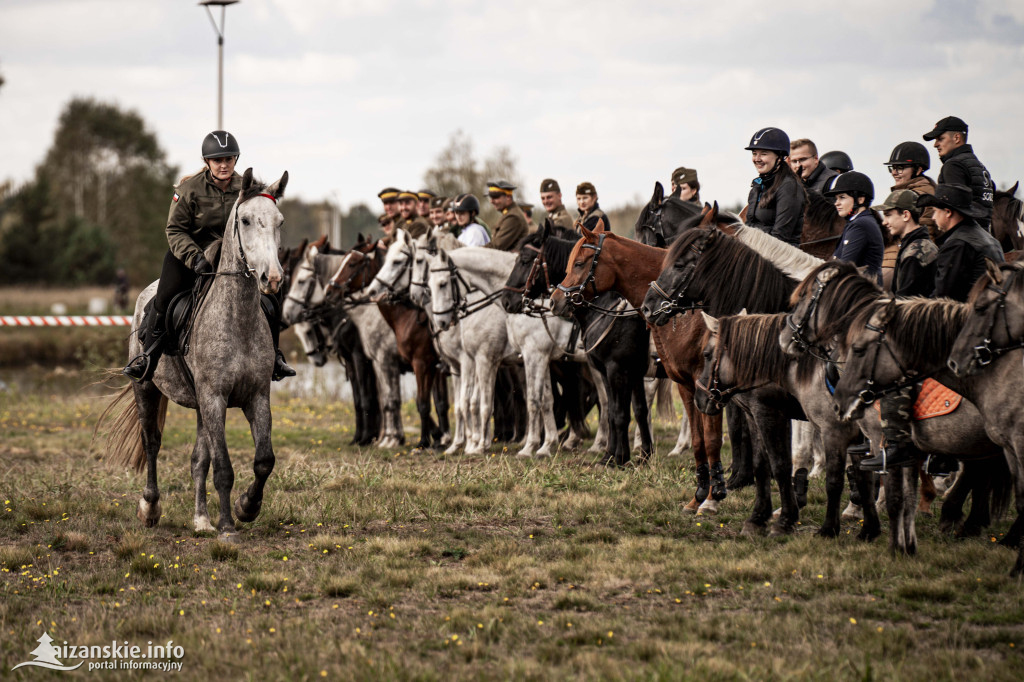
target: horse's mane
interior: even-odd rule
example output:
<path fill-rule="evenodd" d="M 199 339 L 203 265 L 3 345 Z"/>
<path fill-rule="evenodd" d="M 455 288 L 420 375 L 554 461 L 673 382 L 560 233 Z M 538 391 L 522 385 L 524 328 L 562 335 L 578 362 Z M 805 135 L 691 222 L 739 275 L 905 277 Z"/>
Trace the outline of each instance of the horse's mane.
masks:
<path fill-rule="evenodd" d="M 798 381 L 808 381 L 818 365 L 818 359 L 808 354 L 795 358 L 784 353 L 778 341 L 784 326 L 787 313 L 736 315 L 719 318 L 718 335 L 719 352 L 727 352 L 732 361 L 735 374 L 735 384 L 740 387 L 749 387 L 768 381 L 785 384 L 786 374 L 791 363 L 796 361 Z"/>
<path fill-rule="evenodd" d="M 797 287 L 790 300 L 792 306 L 811 295 L 811 290 L 817 286 L 818 274 L 828 268 L 833 268 L 838 271 L 825 287 L 818 302 L 816 315 L 818 327 L 816 334 L 818 339 L 828 339 L 839 334 L 845 333 L 854 317 L 877 301 L 883 294 L 882 289 L 873 281 L 862 276 L 856 266 L 846 261 L 828 261 L 814 269 Z"/>
<path fill-rule="evenodd" d="M 804 220 L 804 225 L 827 226 L 826 235 L 841 234 L 841 230 L 842 220 L 835 207 L 834 202 L 830 201 L 819 192 L 812 190 L 807 191 L 808 202 L 805 209 Z"/>
<path fill-rule="evenodd" d="M 250 186 L 241 192 L 238 202 L 239 205 L 252 198 L 259 195 L 264 192 L 267 186 L 264 182 L 254 177 L 253 177 Z"/>
<path fill-rule="evenodd" d="M 790 296 L 797 284 L 796 280 L 786 275 L 765 258 L 752 249 L 722 232 L 716 230 L 711 232 L 703 252 L 698 260 L 694 274 L 694 282 L 703 282 L 704 297 L 710 305 L 709 315 L 731 314 L 745 308 L 753 312 L 777 312 L 787 309 Z M 692 229 L 682 234 L 670 247 L 664 260 L 666 266 L 677 261 L 697 240 L 709 235 L 708 229 Z"/>
<path fill-rule="evenodd" d="M 935 300 L 919 297 L 897 300 L 893 317 L 885 327 L 887 338 L 907 356 L 906 363 L 913 368 L 924 366 L 944 366 L 954 344 L 970 313 L 970 305 L 949 300 Z M 890 299 L 884 299 L 859 311 L 851 323 L 846 335 L 846 347 L 850 346 L 881 305 L 888 305 Z"/>
<path fill-rule="evenodd" d="M 454 250 L 465 246 L 449 231 L 436 226 L 429 233 L 430 238 L 436 239 L 436 247 L 448 250 Z"/>
<path fill-rule="evenodd" d="M 735 228 L 734 237 L 754 250 L 772 262 L 778 268 L 794 279 L 801 280 L 805 278 L 810 271 L 821 265 L 824 261 L 770 235 L 762 230 L 750 227 L 740 223 Z"/>

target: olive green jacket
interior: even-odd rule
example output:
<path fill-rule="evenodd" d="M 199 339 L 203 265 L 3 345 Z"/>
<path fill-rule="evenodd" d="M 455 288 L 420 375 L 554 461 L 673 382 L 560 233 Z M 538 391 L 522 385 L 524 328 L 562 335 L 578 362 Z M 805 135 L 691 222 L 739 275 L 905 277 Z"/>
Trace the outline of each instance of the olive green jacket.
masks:
<path fill-rule="evenodd" d="M 514 204 L 501 212 L 501 218 L 494 230 L 491 241 L 485 247 L 507 251 L 513 250 L 520 240 L 527 235 L 528 231 L 527 221 L 523 212 L 519 207 Z"/>
<path fill-rule="evenodd" d="M 400 227 L 406 231 L 411 238 L 415 239 L 429 232 L 431 227 L 428 221 L 423 216 L 417 216 L 410 219 L 399 219 L 396 223 L 396 227 Z"/>
<path fill-rule="evenodd" d="M 213 182 L 208 169 L 185 178 L 175 187 L 167 221 L 166 232 L 171 253 L 191 269 L 196 257 L 211 243 L 223 237 L 228 218 L 241 190 L 242 178 L 238 173 L 234 173 L 228 191 L 220 190 Z"/>
<path fill-rule="evenodd" d="M 548 215 L 554 225 L 570 230 L 574 230 L 574 222 L 564 205 L 560 205 Z"/>

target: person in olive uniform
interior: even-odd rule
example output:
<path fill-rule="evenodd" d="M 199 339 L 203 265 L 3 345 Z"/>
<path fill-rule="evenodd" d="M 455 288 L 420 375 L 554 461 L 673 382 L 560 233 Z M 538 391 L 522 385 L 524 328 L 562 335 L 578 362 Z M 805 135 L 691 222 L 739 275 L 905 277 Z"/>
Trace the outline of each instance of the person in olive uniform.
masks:
<path fill-rule="evenodd" d="M 963 120 L 954 116 L 949 116 L 937 122 L 934 129 L 923 136 L 924 141 L 934 141 L 934 147 L 938 151 L 942 165 L 937 180 L 939 184 L 958 184 L 968 186 L 972 191 L 973 199 L 982 209 L 974 218 L 983 228 L 988 228 L 991 218 L 994 194 L 994 184 L 988 171 L 975 154 L 971 145 L 967 144 L 968 126 Z"/>
<path fill-rule="evenodd" d="M 569 230 L 574 229 L 574 222 L 563 203 L 560 187 L 556 180 L 548 178 L 542 181 L 540 188 L 540 201 L 553 225 Z"/>
<path fill-rule="evenodd" d="M 526 218 L 514 201 L 513 194 L 516 187 L 505 181 L 494 181 L 487 184 L 488 197 L 493 207 L 500 213 L 501 217 L 493 232 L 491 240 L 485 247 L 508 251 L 513 250 L 520 240 L 527 235 L 528 231 Z"/>
<path fill-rule="evenodd" d="M 756 131 L 747 147 L 758 175 L 752 182 L 748 197 L 746 221 L 749 226 L 757 228 L 791 245 L 798 246 L 802 234 L 804 210 L 807 203 L 806 191 L 801 180 L 796 176 L 786 159 L 791 151 L 789 136 L 781 129 L 769 127 Z"/>
<path fill-rule="evenodd" d="M 398 194 L 399 216 L 396 220 L 396 227 L 401 227 L 414 239 L 429 232 L 430 226 L 426 219 L 420 215 L 418 210 L 419 198 L 417 193 L 409 191 L 403 191 Z"/>
<path fill-rule="evenodd" d="M 700 185 L 696 170 L 683 167 L 679 167 L 673 173 L 671 177 L 671 194 L 684 201 L 690 201 L 701 205 L 699 194 Z"/>
<path fill-rule="evenodd" d="M 397 220 L 399 216 L 399 210 L 398 197 L 401 191 L 393 187 L 389 187 L 379 191 L 378 196 L 382 203 L 385 214 Z"/>
<path fill-rule="evenodd" d="M 421 189 L 417 194 L 419 200 L 418 211 L 419 215 L 427 219 L 430 213 L 431 200 L 437 197 L 437 194 L 431 190 L 427 189 Z"/>
<path fill-rule="evenodd" d="M 522 211 L 526 219 L 527 223 L 528 232 L 533 233 L 537 228 L 536 223 L 532 220 L 532 216 L 534 205 L 526 202 L 520 202 L 517 204 Z"/>
<path fill-rule="evenodd" d="M 206 136 L 202 145 L 202 154 L 205 166 L 201 172 L 183 179 L 174 189 L 166 227 L 169 250 L 165 255 L 151 314 L 147 315 L 144 324 L 145 350 L 124 368 L 123 373 L 138 383 L 152 378 L 162 353 L 166 335 L 165 321 L 169 305 L 174 296 L 191 288 L 200 275 L 212 275 L 215 267 L 206 260 L 203 249 L 223 237 L 228 219 L 241 190 L 242 178 L 234 169 L 241 150 L 234 136 L 225 131 L 214 131 Z M 275 300 L 269 307 L 273 312 L 268 317 L 276 354 L 273 376 L 274 381 L 296 375 L 278 348 L 280 330 L 280 303 Z"/>
<path fill-rule="evenodd" d="M 598 204 L 598 197 L 595 186 L 589 182 L 583 182 L 578 185 L 576 191 L 576 197 L 579 216 L 574 227 L 578 233 L 583 227 L 590 231 L 611 231 L 609 218 L 600 208 Z"/>
<path fill-rule="evenodd" d="M 445 214 L 444 206 L 446 201 L 446 197 L 434 197 L 430 200 L 429 215 L 429 219 L 433 227 L 442 227 L 445 221 L 444 212 Z"/>

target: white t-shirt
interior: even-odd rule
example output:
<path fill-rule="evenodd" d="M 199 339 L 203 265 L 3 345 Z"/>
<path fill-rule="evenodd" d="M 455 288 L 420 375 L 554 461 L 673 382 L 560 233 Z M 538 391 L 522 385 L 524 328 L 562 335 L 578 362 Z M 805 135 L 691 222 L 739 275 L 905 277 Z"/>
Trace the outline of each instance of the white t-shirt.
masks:
<path fill-rule="evenodd" d="M 457 240 L 466 246 L 484 246 L 490 241 L 490 237 L 482 226 L 475 222 L 467 225 L 461 230 Z"/>

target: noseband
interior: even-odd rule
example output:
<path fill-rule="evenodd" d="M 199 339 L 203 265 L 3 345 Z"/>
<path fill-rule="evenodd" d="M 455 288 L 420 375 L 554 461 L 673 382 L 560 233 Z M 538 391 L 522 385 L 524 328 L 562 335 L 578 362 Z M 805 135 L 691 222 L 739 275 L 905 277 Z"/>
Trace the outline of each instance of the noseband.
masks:
<path fill-rule="evenodd" d="M 603 249 L 603 246 L 607 233 L 601 232 L 599 235 L 597 244 L 583 243 L 580 248 L 592 249 L 594 252 L 586 278 L 581 283 L 568 288 L 561 283 L 557 284 L 557 289 L 563 292 L 574 306 L 579 306 L 584 305 L 585 301 L 583 295 L 584 290 L 588 285 L 594 287 L 596 294 L 596 286 L 594 282 L 598 259 Z"/>
<path fill-rule="evenodd" d="M 904 388 L 915 384 L 927 378 L 914 370 L 904 368 L 886 340 L 886 328 L 873 325 L 869 322 L 865 326 L 866 330 L 877 333 L 878 337 L 875 343 L 875 350 L 871 365 L 871 373 L 863 389 L 857 393 L 857 399 L 865 407 L 869 406 L 882 397 L 890 393 L 898 392 Z M 900 370 L 901 376 L 890 385 L 880 388 L 875 388 L 875 379 L 879 357 L 883 348 L 888 352 Z"/>
<path fill-rule="evenodd" d="M 988 330 L 981 343 L 973 348 L 973 356 L 976 363 L 979 367 L 987 366 L 1003 354 L 1016 349 L 1024 348 L 1024 339 L 1015 341 L 1009 327 L 1006 306 L 1006 299 L 1010 285 L 1010 279 L 1016 273 L 1009 273 L 1004 281 L 1004 287 L 1000 288 L 993 283 L 986 286 L 988 290 L 996 292 L 997 296 Z M 1002 314 L 1006 336 L 1010 345 L 992 348 L 992 342 L 997 318 L 1001 310 Z"/>
<path fill-rule="evenodd" d="M 667 315 L 707 308 L 703 302 L 695 301 L 686 304 L 688 289 L 695 277 L 697 266 L 712 235 L 711 231 L 693 243 L 688 248 L 688 252 L 695 254 L 694 262 L 687 266 L 672 292 L 666 291 L 658 282 L 661 278 L 650 283 L 649 290 L 653 291 L 662 301 L 652 314 L 657 315 L 663 314 Z"/>

